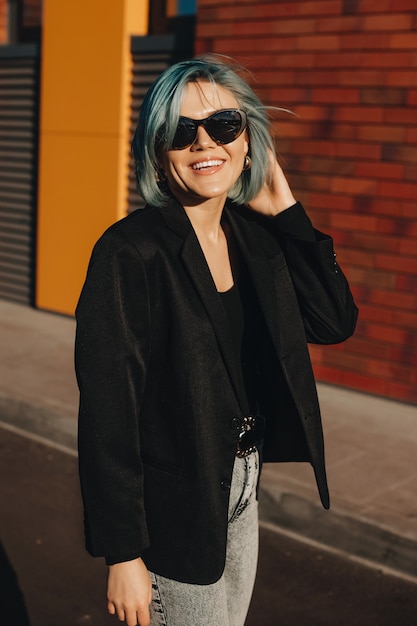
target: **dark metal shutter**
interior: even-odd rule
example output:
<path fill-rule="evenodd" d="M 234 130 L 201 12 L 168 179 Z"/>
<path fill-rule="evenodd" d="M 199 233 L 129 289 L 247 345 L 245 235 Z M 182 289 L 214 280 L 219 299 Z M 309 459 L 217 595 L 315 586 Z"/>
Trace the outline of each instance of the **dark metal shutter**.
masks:
<path fill-rule="evenodd" d="M 132 37 L 131 44 L 131 51 L 133 63 L 132 92 L 132 98 L 130 128 L 130 137 L 133 137 L 137 122 L 140 106 L 147 91 L 156 78 L 170 65 L 184 58 L 190 58 L 192 54 L 193 42 L 192 38 L 182 39 L 174 35 L 157 35 L 142 37 Z M 137 190 L 136 183 L 134 161 L 131 156 L 129 164 L 128 203 L 128 212 L 144 207 L 144 202 Z"/>
<path fill-rule="evenodd" d="M 0 298 L 32 306 L 34 299 L 36 200 L 37 192 L 38 124 L 39 63 L 39 48 L 37 44 L 29 44 L 0 47 Z"/>

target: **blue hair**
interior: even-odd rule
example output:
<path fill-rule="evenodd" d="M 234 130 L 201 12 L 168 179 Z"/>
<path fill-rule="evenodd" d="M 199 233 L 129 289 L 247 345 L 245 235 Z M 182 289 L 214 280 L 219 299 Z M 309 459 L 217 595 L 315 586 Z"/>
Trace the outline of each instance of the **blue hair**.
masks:
<path fill-rule="evenodd" d="M 160 178 L 159 156 L 164 147 L 171 145 L 178 122 L 182 100 L 188 83 L 199 81 L 209 82 L 215 85 L 219 85 L 233 94 L 240 108 L 246 112 L 248 121 L 249 155 L 251 159 L 251 169 L 244 170 L 228 194 L 229 198 L 239 204 L 245 204 L 255 197 L 262 187 L 269 173 L 269 162 L 268 150 L 274 151 L 274 145 L 269 130 L 269 122 L 265 107 L 246 81 L 242 78 L 232 66 L 215 57 L 207 56 L 177 63 L 161 74 L 148 91 L 141 106 L 138 124 L 132 143 L 132 148 L 136 166 L 136 176 L 139 190 L 146 202 L 154 206 L 163 206 L 169 198 L 168 190 Z"/>

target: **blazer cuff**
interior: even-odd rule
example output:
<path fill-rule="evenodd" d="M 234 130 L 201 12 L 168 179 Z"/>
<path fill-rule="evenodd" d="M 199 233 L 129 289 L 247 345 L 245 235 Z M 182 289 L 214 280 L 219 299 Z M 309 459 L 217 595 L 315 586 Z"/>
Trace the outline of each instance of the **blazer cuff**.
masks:
<path fill-rule="evenodd" d="M 317 241 L 314 228 L 311 221 L 300 202 L 296 202 L 296 203 L 270 219 L 276 232 L 282 236 L 300 239 L 308 241 Z"/>
<path fill-rule="evenodd" d="M 141 557 L 141 554 L 132 554 L 128 555 L 108 556 L 105 557 L 105 561 L 108 566 L 123 562 L 130 561 L 134 560 Z"/>

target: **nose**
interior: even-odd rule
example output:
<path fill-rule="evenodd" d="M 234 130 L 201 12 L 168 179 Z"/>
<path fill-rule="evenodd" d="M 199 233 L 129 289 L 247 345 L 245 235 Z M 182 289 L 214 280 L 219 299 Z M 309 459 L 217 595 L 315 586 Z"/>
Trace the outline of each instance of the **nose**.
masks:
<path fill-rule="evenodd" d="M 191 146 L 191 150 L 202 150 L 207 149 L 211 147 L 215 147 L 217 144 L 210 136 L 207 132 L 203 125 L 199 125 L 197 131 L 196 138 Z"/>

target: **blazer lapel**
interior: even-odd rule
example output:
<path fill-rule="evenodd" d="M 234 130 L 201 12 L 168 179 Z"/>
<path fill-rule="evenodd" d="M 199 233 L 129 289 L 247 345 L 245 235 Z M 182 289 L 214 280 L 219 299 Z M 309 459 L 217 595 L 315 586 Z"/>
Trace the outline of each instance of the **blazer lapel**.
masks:
<path fill-rule="evenodd" d="M 215 333 L 221 354 L 237 398 L 239 400 L 238 382 L 232 341 L 228 319 L 197 237 L 189 219 L 181 205 L 173 201 L 172 205 L 159 209 L 168 227 L 183 239 L 183 244 L 180 251 L 181 258 L 198 295 L 204 306 Z"/>
<path fill-rule="evenodd" d="M 281 309 L 279 305 L 276 285 L 271 265 L 271 261 L 258 238 L 253 233 L 253 228 L 259 227 L 238 217 L 237 213 L 226 206 L 227 216 L 240 250 L 244 258 L 251 275 L 252 279 L 270 335 L 274 343 L 278 355 L 280 355 L 282 343 L 282 339 L 280 335 L 280 330 L 284 326 L 278 322 Z"/>

